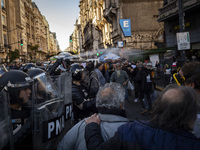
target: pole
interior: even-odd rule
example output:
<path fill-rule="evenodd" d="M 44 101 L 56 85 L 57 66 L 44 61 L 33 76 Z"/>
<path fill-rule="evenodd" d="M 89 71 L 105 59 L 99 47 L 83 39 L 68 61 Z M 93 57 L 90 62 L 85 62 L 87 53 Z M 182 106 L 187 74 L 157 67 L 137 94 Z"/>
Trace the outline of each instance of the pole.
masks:
<path fill-rule="evenodd" d="M 179 14 L 179 20 L 180 32 L 183 32 L 185 30 L 184 19 L 184 17 L 183 4 L 182 0 L 178 0 Z M 182 56 L 182 61 L 185 62 L 185 50 L 182 50 L 181 54 L 182 54 L 181 58 Z"/>

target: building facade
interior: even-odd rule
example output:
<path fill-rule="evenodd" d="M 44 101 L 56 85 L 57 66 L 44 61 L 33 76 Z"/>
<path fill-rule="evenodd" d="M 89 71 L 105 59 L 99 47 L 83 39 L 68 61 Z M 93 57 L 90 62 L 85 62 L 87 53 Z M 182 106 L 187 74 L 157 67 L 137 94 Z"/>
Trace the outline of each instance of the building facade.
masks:
<path fill-rule="evenodd" d="M 200 19 L 199 21 L 200 15 L 200 1 L 198 0 L 185 0 L 183 1 L 182 1 L 184 16 L 182 20 L 183 30 L 182 32 L 189 32 L 190 40 L 190 49 L 186 50 L 186 55 L 190 60 L 192 56 L 200 57 Z M 168 47 L 172 47 L 173 46 L 177 47 L 177 39 L 176 34 L 180 32 L 179 13 L 179 5 L 178 0 L 164 0 L 164 4 L 162 8 L 159 9 L 159 17 L 158 21 L 163 23 L 164 21 L 166 46 Z M 177 51 L 176 56 L 180 55 L 180 51 Z"/>
<path fill-rule="evenodd" d="M 10 62 L 9 56 L 11 55 L 11 52 L 17 51 L 19 54 L 19 58 L 15 58 L 21 62 L 32 62 L 45 60 L 48 53 L 50 53 L 50 39 L 53 37 L 53 45 L 51 51 L 57 53 L 59 49 L 58 41 L 57 41 L 55 36 L 50 37 L 49 25 L 48 22 L 42 14 L 36 4 L 30 0 L 1 0 L 0 9 L 0 23 L 1 21 L 0 28 L 0 57 L 3 62 Z"/>
<path fill-rule="evenodd" d="M 146 50 L 153 49 L 157 48 L 156 43 L 162 43 L 163 45 L 164 40 L 163 36 L 164 32 L 164 24 L 157 21 L 159 15 L 157 10 L 163 6 L 163 0 L 80 0 L 80 27 L 79 32 L 80 30 L 83 39 L 82 48 L 86 54 L 91 53 L 96 54 L 99 49 L 105 49 L 114 48 L 118 47 L 118 42 L 122 41 L 124 45 L 124 49 L 131 51 L 132 50 Z M 120 24 L 121 19 L 131 19 L 131 36 L 128 37 L 123 34 Z"/>

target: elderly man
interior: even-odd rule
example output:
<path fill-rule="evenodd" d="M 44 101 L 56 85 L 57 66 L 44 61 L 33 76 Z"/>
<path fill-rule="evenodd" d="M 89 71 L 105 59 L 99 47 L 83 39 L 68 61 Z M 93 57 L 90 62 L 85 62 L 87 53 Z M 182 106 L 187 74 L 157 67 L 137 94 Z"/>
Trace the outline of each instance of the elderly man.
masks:
<path fill-rule="evenodd" d="M 128 100 L 128 95 L 127 84 L 129 80 L 129 77 L 126 71 L 122 70 L 121 64 L 119 63 L 116 64 L 116 68 L 115 72 L 112 73 L 110 80 L 112 82 L 116 82 L 124 86 L 125 90 L 125 100 Z"/>
<path fill-rule="evenodd" d="M 198 150 L 200 146 L 200 142 L 198 138 L 194 136 L 191 132 L 192 131 L 197 117 L 197 113 L 199 108 L 197 104 L 199 103 L 200 97 L 194 89 L 187 87 L 172 85 L 164 90 L 164 91 L 160 98 L 155 101 L 153 114 L 150 123 L 137 121 L 132 122 L 122 125 L 115 134 L 115 136 L 104 142 L 104 141 L 101 135 L 101 130 L 98 124 L 100 123 L 100 118 L 98 115 L 90 117 L 87 121 L 88 125 L 86 127 L 85 136 L 88 149 L 91 150 L 95 149 L 96 150 L 101 149 L 108 150 L 112 149 L 119 150 L 117 149 L 136 150 L 140 149 L 147 150 L 164 150 L 162 149 L 170 150 L 178 150 L 176 149 L 185 150 Z"/>
<path fill-rule="evenodd" d="M 107 83 L 104 87 L 100 88 L 96 98 L 96 106 L 98 110 L 102 123 L 101 121 L 100 127 L 102 132 L 100 133 L 103 135 L 103 139 L 106 140 L 113 136 L 116 131 L 117 131 L 118 127 L 127 122 L 128 122 L 128 120 L 125 116 L 124 109 L 123 111 L 124 101 L 124 96 L 125 94 L 124 89 L 120 84 L 116 83 Z M 63 149 L 70 150 L 76 150 L 74 149 L 81 150 L 86 150 L 86 143 L 84 138 L 85 128 L 86 124 L 85 121 L 81 121 L 77 124 L 69 131 L 66 134 L 59 144 L 57 149 L 60 150 L 65 150 Z"/>

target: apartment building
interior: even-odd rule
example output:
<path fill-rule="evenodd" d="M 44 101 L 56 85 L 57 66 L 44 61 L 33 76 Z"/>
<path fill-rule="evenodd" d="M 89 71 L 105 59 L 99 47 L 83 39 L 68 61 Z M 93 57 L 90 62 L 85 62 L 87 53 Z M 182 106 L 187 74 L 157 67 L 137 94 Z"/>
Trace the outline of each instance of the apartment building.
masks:
<path fill-rule="evenodd" d="M 183 32 L 188 32 L 189 34 L 190 44 L 190 48 L 185 51 L 188 59 L 192 59 L 192 56 L 199 57 L 200 59 L 200 19 L 199 21 L 200 15 L 200 1 L 198 0 L 186 0 L 182 1 L 184 15 L 183 16 L 182 22 L 183 28 Z M 177 39 L 176 34 L 180 32 L 179 13 L 179 4 L 178 0 L 164 0 L 164 5 L 159 10 L 159 16 L 158 21 L 163 23 L 164 21 L 166 46 L 169 47 L 177 47 Z M 180 55 L 180 51 L 176 51 L 176 56 Z"/>
<path fill-rule="evenodd" d="M 0 15 L 0 32 L 1 30 L 0 34 L 1 32 L 0 37 L 0 53 L 1 61 L 4 61 L 5 60 L 7 55 L 6 56 L 6 51 L 7 49 L 5 47 L 7 44 L 8 43 L 7 38 L 7 23 L 6 19 L 7 21 L 6 7 L 5 0 L 1 0 Z"/>
<path fill-rule="evenodd" d="M 111 46 L 112 44 L 110 39 L 110 35 L 109 33 L 111 28 L 111 24 L 109 24 L 103 16 L 104 2 L 103 0 L 80 0 L 80 6 L 79 4 L 80 10 L 80 23 L 82 34 L 83 42 L 82 46 L 85 52 L 89 51 L 94 53 L 100 48 L 106 48 Z"/>
<path fill-rule="evenodd" d="M 163 46 L 164 38 L 163 39 L 164 31 L 164 25 L 162 22 L 158 22 L 158 9 L 163 6 L 163 0 L 80 0 L 79 6 L 80 8 L 80 27 L 79 31 L 82 32 L 82 36 L 83 40 L 82 47 L 84 49 L 85 53 L 89 51 L 94 53 L 99 49 L 115 48 L 118 47 L 118 42 L 123 42 L 123 48 L 127 50 L 146 50 L 153 49 L 157 48 L 157 43 L 161 43 Z M 123 19 L 130 19 L 131 29 L 131 35 L 129 36 L 124 35 L 120 22 Z"/>
<path fill-rule="evenodd" d="M 0 28 L 0 57 L 3 62 L 10 62 L 9 57 L 10 53 L 14 51 L 18 51 L 19 55 L 18 61 L 26 62 L 46 60 L 46 55 L 50 52 L 50 38 L 54 38 L 52 43 L 53 45 L 51 51 L 55 51 L 56 54 L 59 48 L 58 43 L 55 36 L 50 37 L 49 25 L 46 19 L 41 13 L 39 9 L 35 3 L 30 0 L 1 0 L 0 15 L 0 23 L 1 21 Z"/>

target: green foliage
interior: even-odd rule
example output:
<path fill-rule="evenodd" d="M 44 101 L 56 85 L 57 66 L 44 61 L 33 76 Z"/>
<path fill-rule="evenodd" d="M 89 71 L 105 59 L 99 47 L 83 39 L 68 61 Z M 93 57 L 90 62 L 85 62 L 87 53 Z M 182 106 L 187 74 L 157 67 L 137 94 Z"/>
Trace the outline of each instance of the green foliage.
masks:
<path fill-rule="evenodd" d="M 19 54 L 19 50 L 17 49 L 14 50 L 16 51 L 11 51 L 8 53 L 10 60 L 10 62 L 12 62 L 16 59 L 18 58 L 18 60 L 20 55 Z"/>
<path fill-rule="evenodd" d="M 38 50 L 39 46 L 40 45 L 36 45 L 34 46 L 30 46 L 30 49 L 35 51 Z"/>

